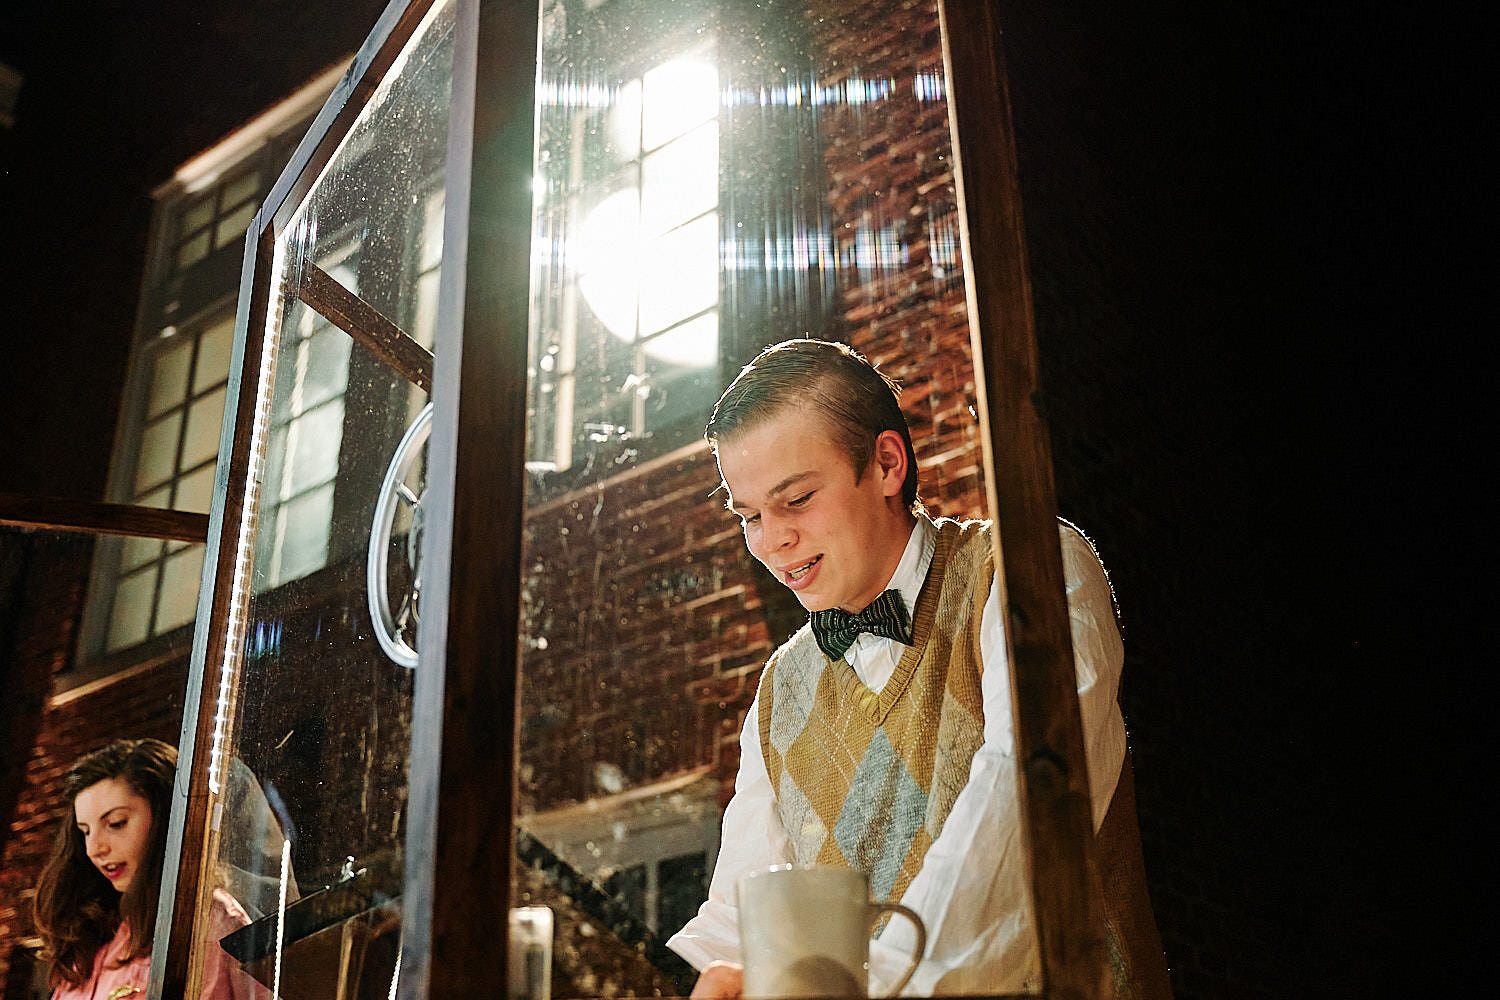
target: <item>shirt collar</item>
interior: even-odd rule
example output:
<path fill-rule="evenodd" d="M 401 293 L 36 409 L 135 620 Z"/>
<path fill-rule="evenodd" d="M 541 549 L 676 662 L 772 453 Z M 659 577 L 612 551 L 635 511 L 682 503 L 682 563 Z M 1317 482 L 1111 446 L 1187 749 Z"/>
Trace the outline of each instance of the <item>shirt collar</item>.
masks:
<path fill-rule="evenodd" d="M 915 606 L 932 561 L 935 549 L 936 529 L 929 518 L 918 515 L 896 570 L 885 589 L 896 589 L 901 595 L 910 615 L 915 619 Z"/>

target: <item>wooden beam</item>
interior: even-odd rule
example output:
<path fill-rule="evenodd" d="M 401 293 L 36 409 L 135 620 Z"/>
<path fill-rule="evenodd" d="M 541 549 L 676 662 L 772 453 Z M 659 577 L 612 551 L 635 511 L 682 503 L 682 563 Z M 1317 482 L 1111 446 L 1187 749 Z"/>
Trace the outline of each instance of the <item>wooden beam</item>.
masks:
<path fill-rule="evenodd" d="M 429 444 L 420 658 L 415 680 L 404 902 L 402 999 L 497 995 L 508 976 L 508 912 L 514 875 L 521 596 L 525 470 L 528 329 L 538 7 L 534 0 L 458 0 L 454 50 L 444 247 L 438 315 L 433 430 Z"/>
<path fill-rule="evenodd" d="M 205 514 L 132 505 L 0 493 L 0 525 L 50 531 L 134 536 L 204 543 L 210 518 Z"/>
<path fill-rule="evenodd" d="M 303 279 L 299 292 L 301 300 L 369 350 L 383 362 L 424 391 L 430 392 L 432 385 L 433 355 L 382 314 L 312 262 L 303 263 Z"/>
<path fill-rule="evenodd" d="M 988 0 L 939 0 L 955 163 L 966 287 L 987 466 L 986 489 L 996 526 L 996 565 L 1002 575 L 1014 699 L 1016 750 L 1022 777 L 1022 802 L 1045 995 L 1073 1000 L 1108 996 L 1108 963 L 1101 902 L 1091 881 L 1093 832 L 1059 539 L 1050 440 L 1039 406 L 1039 375 L 1016 157 L 999 27 Z"/>

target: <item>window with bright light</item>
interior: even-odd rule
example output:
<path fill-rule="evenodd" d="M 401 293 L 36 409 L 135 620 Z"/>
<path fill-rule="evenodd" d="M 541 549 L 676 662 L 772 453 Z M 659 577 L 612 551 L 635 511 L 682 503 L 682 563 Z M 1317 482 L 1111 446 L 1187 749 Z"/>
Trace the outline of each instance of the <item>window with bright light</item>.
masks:
<path fill-rule="evenodd" d="M 534 328 L 531 458 L 545 469 L 564 470 L 584 461 L 594 449 L 652 442 L 654 451 L 697 433 L 672 433 L 696 422 L 716 392 L 720 357 L 720 84 L 712 46 L 697 46 L 605 85 L 544 84 L 541 111 L 545 132 L 537 182 L 539 223 L 537 312 Z"/>

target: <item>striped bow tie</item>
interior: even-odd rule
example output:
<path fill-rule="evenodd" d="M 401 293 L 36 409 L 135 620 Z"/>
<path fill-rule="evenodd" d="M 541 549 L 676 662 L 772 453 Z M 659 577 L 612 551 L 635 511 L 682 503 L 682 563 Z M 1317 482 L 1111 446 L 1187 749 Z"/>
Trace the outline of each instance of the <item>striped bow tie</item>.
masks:
<path fill-rule="evenodd" d="M 810 616 L 810 623 L 819 647 L 831 660 L 842 659 L 861 631 L 898 641 L 910 645 L 912 641 L 912 626 L 904 601 L 896 589 L 886 591 L 857 615 L 836 608 L 814 612 Z"/>

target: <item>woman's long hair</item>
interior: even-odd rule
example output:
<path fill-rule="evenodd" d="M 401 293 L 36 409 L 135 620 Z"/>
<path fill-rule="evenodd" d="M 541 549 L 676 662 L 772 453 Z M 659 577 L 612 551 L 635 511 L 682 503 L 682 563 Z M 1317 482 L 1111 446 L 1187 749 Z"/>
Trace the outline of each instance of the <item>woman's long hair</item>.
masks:
<path fill-rule="evenodd" d="M 177 754 L 175 747 L 154 739 L 118 740 L 75 761 L 65 777 L 64 788 L 69 810 L 59 826 L 52 851 L 38 884 L 35 906 L 36 924 L 45 944 L 43 957 L 52 962 L 51 985 L 80 986 L 91 979 L 99 950 L 113 938 L 122 921 L 129 926 L 131 942 L 121 965 L 151 953 Z M 123 894 L 118 893 L 87 856 L 84 839 L 77 826 L 72 807 L 79 793 L 99 782 L 119 777 L 148 802 L 151 812 L 148 848 L 142 867 Z"/>

